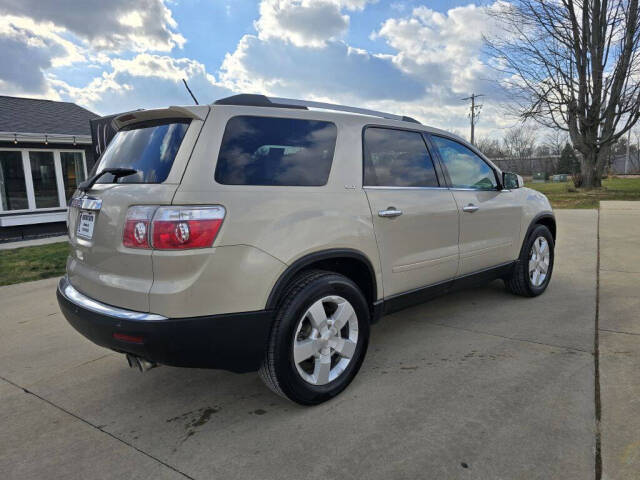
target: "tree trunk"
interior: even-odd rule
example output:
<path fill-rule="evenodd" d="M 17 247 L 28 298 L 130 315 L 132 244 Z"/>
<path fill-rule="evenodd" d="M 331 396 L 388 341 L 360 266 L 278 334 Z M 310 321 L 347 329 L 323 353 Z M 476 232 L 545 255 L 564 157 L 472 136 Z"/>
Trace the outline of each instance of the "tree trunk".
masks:
<path fill-rule="evenodd" d="M 583 154 L 580 164 L 581 164 L 582 187 L 586 189 L 601 188 L 602 167 L 604 156 L 604 152 L 596 152 L 594 149 L 589 151 L 586 155 Z"/>

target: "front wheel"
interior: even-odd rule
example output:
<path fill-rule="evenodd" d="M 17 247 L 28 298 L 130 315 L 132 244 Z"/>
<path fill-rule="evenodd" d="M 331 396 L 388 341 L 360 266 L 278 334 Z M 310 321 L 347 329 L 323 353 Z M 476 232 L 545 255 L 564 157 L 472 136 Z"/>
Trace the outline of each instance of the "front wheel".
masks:
<path fill-rule="evenodd" d="M 369 309 L 364 295 L 352 281 L 339 274 L 323 271 L 309 271 L 296 278 L 287 292 L 277 312 L 270 338 L 266 356 L 260 371 L 260 376 L 273 391 L 295 402 L 306 405 L 322 403 L 338 394 L 347 387 L 359 370 L 367 350 L 369 335 Z"/>
<path fill-rule="evenodd" d="M 551 278 L 554 262 L 554 240 L 550 231 L 545 225 L 537 225 L 525 240 L 517 263 L 511 276 L 505 279 L 505 287 L 511 292 L 518 295 L 529 297 L 538 296 L 546 290 Z"/>

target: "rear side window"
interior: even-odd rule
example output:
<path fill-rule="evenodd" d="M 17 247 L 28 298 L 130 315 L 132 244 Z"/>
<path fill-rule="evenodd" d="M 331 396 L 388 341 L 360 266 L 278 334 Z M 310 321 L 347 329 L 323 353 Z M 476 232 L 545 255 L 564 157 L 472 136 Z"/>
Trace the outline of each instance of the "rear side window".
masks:
<path fill-rule="evenodd" d="M 139 173 L 117 179 L 119 183 L 160 183 L 166 180 L 190 122 L 186 119 L 166 120 L 142 123 L 123 128 L 113 138 L 103 153 L 99 161 L 94 167 L 90 176 L 106 168 L 122 167 L 135 169 Z M 114 175 L 106 174 L 95 183 L 113 183 Z"/>
<path fill-rule="evenodd" d="M 286 118 L 247 116 L 238 116 L 230 119 L 226 126 L 216 166 L 215 178 L 218 183 L 234 185 L 303 186 L 321 186 L 327 183 L 333 159 L 337 134 L 337 127 L 331 122 Z"/>
<path fill-rule="evenodd" d="M 435 187 L 439 186 L 433 162 L 427 148 L 421 133 L 417 132 L 375 127 L 367 127 L 364 134 L 364 186 L 424 187 Z"/>

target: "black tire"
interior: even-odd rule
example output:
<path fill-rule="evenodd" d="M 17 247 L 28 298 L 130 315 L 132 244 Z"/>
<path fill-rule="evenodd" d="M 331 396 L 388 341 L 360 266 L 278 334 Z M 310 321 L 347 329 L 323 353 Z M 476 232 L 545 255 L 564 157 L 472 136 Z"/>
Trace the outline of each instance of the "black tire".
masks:
<path fill-rule="evenodd" d="M 272 329 L 265 358 L 259 372 L 261 377 L 268 387 L 276 393 L 302 405 L 315 405 L 326 401 L 337 395 L 348 386 L 359 370 L 365 356 L 369 340 L 370 314 L 366 299 L 356 284 L 344 276 L 331 272 L 315 270 L 304 272 L 293 280 L 283 297 L 278 308 Z M 357 317 L 358 336 L 354 352 L 344 371 L 333 380 L 323 385 L 316 385 L 306 382 L 299 373 L 293 359 L 293 346 L 298 325 L 309 308 L 317 301 L 331 295 L 342 297 L 350 303 Z"/>
<path fill-rule="evenodd" d="M 514 294 L 527 297 L 534 297 L 543 293 L 546 289 L 551 279 L 554 262 L 554 242 L 553 237 L 549 229 L 543 225 L 536 225 L 531 231 L 524 241 L 519 258 L 510 277 L 504 279 L 507 290 Z M 545 280 L 539 285 L 534 285 L 529 274 L 529 261 L 534 242 L 540 237 L 543 237 L 547 242 L 549 249 L 549 263 Z"/>

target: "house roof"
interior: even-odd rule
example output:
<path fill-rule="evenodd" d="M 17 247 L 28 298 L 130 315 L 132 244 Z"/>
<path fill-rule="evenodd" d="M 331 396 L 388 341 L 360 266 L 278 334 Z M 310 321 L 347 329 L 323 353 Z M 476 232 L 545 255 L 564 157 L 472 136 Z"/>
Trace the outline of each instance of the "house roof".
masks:
<path fill-rule="evenodd" d="M 0 132 L 52 134 L 85 135 L 91 135 L 89 121 L 100 116 L 73 103 L 27 98 L 4 96 L 0 96 Z"/>

